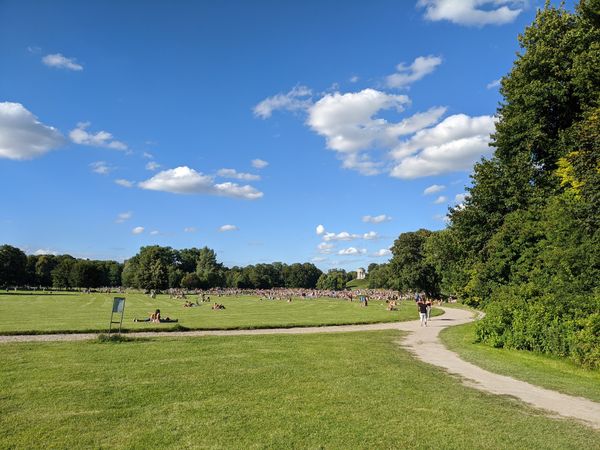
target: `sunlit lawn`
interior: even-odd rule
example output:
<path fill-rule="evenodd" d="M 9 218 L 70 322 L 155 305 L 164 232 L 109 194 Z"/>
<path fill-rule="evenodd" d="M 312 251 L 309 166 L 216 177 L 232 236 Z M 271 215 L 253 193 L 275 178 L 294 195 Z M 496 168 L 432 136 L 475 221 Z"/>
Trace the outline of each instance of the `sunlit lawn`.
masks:
<path fill-rule="evenodd" d="M 143 294 L 127 294 L 123 326 L 127 330 L 172 329 L 182 327 L 193 329 L 213 329 L 306 326 L 313 325 L 384 322 L 417 319 L 417 313 L 413 302 L 406 302 L 399 305 L 399 311 L 387 312 L 385 303 L 372 301 L 365 309 L 356 301 L 352 302 L 336 299 L 294 299 L 290 304 L 283 300 L 260 300 L 255 297 L 211 297 L 211 303 L 201 303 L 200 307 L 183 308 L 183 300 L 169 299 L 168 295 L 159 295 L 155 300 Z M 39 294 L 0 294 L 0 333 L 78 331 L 105 331 L 109 325 L 113 298 L 116 294 L 90 294 L 68 293 Z M 134 323 L 133 318 L 145 318 L 157 307 L 163 316 L 179 319 L 178 324 L 166 324 Z M 215 311 L 211 309 L 212 302 L 222 303 L 227 309 Z M 189 297 L 195 303 L 196 297 Z"/>
<path fill-rule="evenodd" d="M 222 448 L 227 449 L 268 448 L 373 448 L 527 449 L 531 448 L 582 449 L 598 448 L 600 433 L 570 421 L 553 420 L 509 398 L 489 395 L 463 386 L 459 380 L 431 366 L 419 362 L 397 346 L 399 331 L 334 334 L 166 339 L 113 343 L 86 342 L 2 344 L 3 363 L 0 367 L 0 448 Z"/>
<path fill-rule="evenodd" d="M 474 343 L 476 324 L 472 323 L 460 326 L 450 327 L 442 331 L 440 336 L 443 343 L 450 349 L 456 352 L 464 359 L 495 373 L 511 376 L 537 385 L 572 395 L 585 397 L 600 403 L 600 371 L 587 370 L 566 359 L 527 351 L 493 348 L 484 344 Z"/>

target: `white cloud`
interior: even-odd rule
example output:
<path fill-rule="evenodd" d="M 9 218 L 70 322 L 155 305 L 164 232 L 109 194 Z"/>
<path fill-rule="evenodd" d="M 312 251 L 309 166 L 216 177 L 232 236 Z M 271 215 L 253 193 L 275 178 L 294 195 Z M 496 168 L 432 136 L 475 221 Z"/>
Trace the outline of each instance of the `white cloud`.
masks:
<path fill-rule="evenodd" d="M 381 249 L 376 252 L 372 254 L 372 256 L 377 257 L 381 257 L 388 256 L 392 254 L 391 250 L 387 249 Z"/>
<path fill-rule="evenodd" d="M 261 198 L 264 194 L 248 184 L 243 186 L 230 182 L 215 184 L 212 176 L 202 174 L 186 166 L 179 167 L 159 172 L 151 178 L 138 184 L 141 188 L 151 190 L 161 191 L 182 194 L 209 194 L 253 200 Z"/>
<path fill-rule="evenodd" d="M 184 232 L 189 233 L 193 233 L 197 232 L 197 228 L 195 227 L 185 227 L 184 230 Z"/>
<path fill-rule="evenodd" d="M 63 145 L 65 141 L 61 133 L 55 128 L 45 125 L 38 121 L 37 117 L 30 112 L 21 103 L 4 102 L 0 102 L 0 158 L 6 158 L 16 160 L 26 160 L 41 156 L 46 153 Z"/>
<path fill-rule="evenodd" d="M 344 232 L 337 233 L 327 232 L 323 234 L 323 239 L 325 242 L 334 241 L 348 241 L 356 239 L 360 236 L 356 234 L 351 234 L 347 232 L 343 231 Z"/>
<path fill-rule="evenodd" d="M 114 221 L 117 223 L 122 223 L 132 218 L 133 217 L 133 213 L 130 211 L 127 212 L 119 213 L 116 220 Z"/>
<path fill-rule="evenodd" d="M 144 232 L 144 227 L 140 226 L 138 226 L 132 229 L 132 233 L 136 235 L 140 234 Z"/>
<path fill-rule="evenodd" d="M 447 187 L 444 185 L 440 185 L 434 184 L 424 189 L 423 193 L 424 195 L 428 195 L 436 193 L 441 191 L 445 189 Z"/>
<path fill-rule="evenodd" d="M 368 251 L 365 249 L 358 249 L 354 247 L 348 247 L 350 248 L 343 249 L 338 252 L 339 255 L 351 255 L 364 254 Z"/>
<path fill-rule="evenodd" d="M 371 231 L 363 234 L 352 234 L 348 232 L 344 231 L 339 233 L 325 232 L 322 236 L 323 241 L 327 242 L 336 241 L 349 241 L 357 239 L 372 240 L 380 238 L 375 231 Z"/>
<path fill-rule="evenodd" d="M 133 187 L 134 183 L 131 181 L 124 179 L 116 179 L 115 182 L 117 184 L 124 187 L 129 188 Z"/>
<path fill-rule="evenodd" d="M 384 214 L 380 214 L 382 215 L 373 216 L 367 215 L 362 217 L 362 221 L 364 222 L 377 224 L 383 222 L 392 220 L 392 218 L 391 217 Z"/>
<path fill-rule="evenodd" d="M 355 83 L 359 81 L 360 78 L 358 76 L 355 75 L 353 76 L 348 80 L 352 83 Z"/>
<path fill-rule="evenodd" d="M 261 159 L 254 159 L 250 162 L 253 167 L 258 169 L 262 169 L 268 166 L 270 164 L 266 161 Z"/>
<path fill-rule="evenodd" d="M 325 257 L 313 257 L 311 260 L 311 262 L 313 262 L 317 263 L 326 261 L 328 259 Z"/>
<path fill-rule="evenodd" d="M 76 144 L 83 145 L 108 148 L 118 150 L 127 150 L 128 148 L 126 144 L 117 140 L 114 140 L 111 133 L 104 131 L 100 131 L 96 133 L 89 133 L 86 129 L 90 126 L 90 122 L 80 122 L 75 129 L 71 130 L 69 134 L 70 139 Z"/>
<path fill-rule="evenodd" d="M 219 226 L 219 231 L 222 232 L 234 231 L 238 230 L 238 227 L 234 225 L 228 224 L 224 225 L 223 224 L 220 228 Z"/>
<path fill-rule="evenodd" d="M 460 193 L 455 196 L 455 202 L 458 203 L 463 203 L 465 200 L 467 196 L 468 195 L 464 193 Z"/>
<path fill-rule="evenodd" d="M 322 242 L 317 247 L 319 253 L 324 254 L 328 254 L 332 253 L 332 249 L 336 246 L 335 245 L 330 243 Z"/>
<path fill-rule="evenodd" d="M 395 144 L 395 137 L 390 135 L 389 129 L 391 125 L 399 125 L 388 123 L 385 119 L 373 117 L 380 111 L 394 109 L 400 113 L 410 101 L 406 95 L 392 95 L 372 89 L 366 89 L 359 92 L 342 94 L 338 93 L 328 94 L 324 96 L 310 108 L 307 123 L 312 130 L 326 138 L 327 147 L 337 152 L 345 168 L 355 169 L 366 175 L 373 175 L 379 172 L 378 164 L 370 160 L 368 155 L 361 152 L 377 146 L 387 146 Z"/>
<path fill-rule="evenodd" d="M 448 198 L 445 196 L 438 196 L 434 202 L 434 204 L 441 204 L 447 202 Z"/>
<path fill-rule="evenodd" d="M 374 240 L 379 238 L 378 233 L 374 231 L 369 231 L 371 232 L 364 233 L 362 236 L 363 239 L 368 240 Z"/>
<path fill-rule="evenodd" d="M 324 226 L 321 224 L 319 224 L 316 228 L 316 233 L 317 235 L 321 235 L 324 234 L 325 230 Z"/>
<path fill-rule="evenodd" d="M 486 85 L 487 90 L 488 89 L 492 89 L 500 86 L 501 84 L 501 79 L 496 79 Z"/>
<path fill-rule="evenodd" d="M 489 155 L 492 151 L 489 146 L 490 134 L 494 132 L 496 118 L 489 116 L 472 117 L 462 114 L 458 114 L 448 117 L 433 127 L 421 130 L 416 133 L 408 140 L 403 142 L 390 153 L 398 162 L 391 172 L 391 176 L 408 179 L 441 174 L 461 170 L 468 170 L 482 156 Z"/>
<path fill-rule="evenodd" d="M 512 22 L 523 10 L 523 6 L 526 0 L 419 0 L 416 6 L 425 8 L 425 19 L 433 21 L 447 20 L 456 24 L 471 26 L 482 26 L 490 24 L 498 25 Z"/>
<path fill-rule="evenodd" d="M 143 152 L 142 157 L 143 155 L 143 158 L 149 159 L 153 159 L 154 157 L 151 153 L 147 152 Z"/>
<path fill-rule="evenodd" d="M 154 161 L 150 161 L 145 165 L 145 169 L 148 170 L 152 171 L 156 170 L 162 166 Z"/>
<path fill-rule="evenodd" d="M 267 98 L 256 105 L 253 110 L 255 116 L 266 119 L 272 116 L 273 111 L 280 110 L 294 111 L 305 110 L 312 104 L 311 96 L 313 91 L 305 86 L 297 86 L 285 94 L 281 93 Z"/>
<path fill-rule="evenodd" d="M 440 57 L 430 55 L 417 57 L 408 67 L 404 62 L 397 65 L 395 73 L 386 77 L 386 85 L 391 88 L 401 88 L 421 79 L 425 76 L 433 72 L 437 66 L 441 64 L 442 60 Z"/>
<path fill-rule="evenodd" d="M 234 169 L 223 168 L 217 171 L 217 175 L 221 177 L 249 181 L 256 181 L 261 179 L 260 175 L 238 172 Z"/>
<path fill-rule="evenodd" d="M 57 253 L 59 252 L 48 249 L 37 249 L 34 253 L 34 255 L 38 256 L 45 255 L 53 255 L 55 256 L 59 254 Z"/>
<path fill-rule="evenodd" d="M 66 57 L 59 53 L 55 54 L 49 54 L 43 57 L 42 61 L 46 66 L 75 71 L 82 71 L 83 67 L 81 64 L 77 63 L 75 58 L 70 58 Z"/>
<path fill-rule="evenodd" d="M 150 235 L 155 236 L 160 234 L 160 231 L 156 230 L 154 230 L 150 232 Z"/>
<path fill-rule="evenodd" d="M 108 166 L 106 162 L 104 161 L 97 161 L 95 162 L 89 164 L 89 165 L 92 169 L 93 172 L 102 175 L 108 175 L 112 168 Z"/>

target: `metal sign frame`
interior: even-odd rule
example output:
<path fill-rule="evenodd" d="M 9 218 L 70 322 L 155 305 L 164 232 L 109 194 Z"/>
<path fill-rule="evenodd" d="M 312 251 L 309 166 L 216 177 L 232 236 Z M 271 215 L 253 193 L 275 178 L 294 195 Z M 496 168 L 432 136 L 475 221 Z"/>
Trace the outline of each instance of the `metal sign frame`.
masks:
<path fill-rule="evenodd" d="M 112 328 L 112 324 L 119 324 L 118 332 L 120 335 L 124 315 L 125 303 L 125 297 L 114 297 L 113 301 L 113 305 L 111 313 L 111 317 L 109 325 L 109 329 L 108 334 L 110 335 Z M 113 320 L 115 312 L 121 314 L 120 320 L 116 321 Z"/>

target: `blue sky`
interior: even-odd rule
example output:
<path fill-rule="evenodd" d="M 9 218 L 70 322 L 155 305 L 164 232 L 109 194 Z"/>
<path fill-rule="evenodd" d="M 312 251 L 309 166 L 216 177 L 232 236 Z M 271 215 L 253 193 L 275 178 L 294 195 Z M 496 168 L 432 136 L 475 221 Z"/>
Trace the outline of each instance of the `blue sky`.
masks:
<path fill-rule="evenodd" d="M 324 270 L 334 267 L 350 269 L 389 259 L 389 247 L 400 233 L 421 228 L 442 229 L 448 206 L 460 203 L 473 161 L 490 153 L 487 144 L 500 98 L 496 81 L 509 71 L 518 48 L 517 36 L 532 19 L 540 2 L 473 0 L 338 2 L 324 0 L 296 2 L 252 1 L 224 2 L 110 1 L 98 2 L 0 0 L 0 242 L 15 245 L 30 253 L 67 253 L 80 257 L 123 260 L 135 254 L 142 245 L 158 244 L 178 248 L 210 246 L 227 266 L 277 261 L 290 263 L 312 261 Z"/>

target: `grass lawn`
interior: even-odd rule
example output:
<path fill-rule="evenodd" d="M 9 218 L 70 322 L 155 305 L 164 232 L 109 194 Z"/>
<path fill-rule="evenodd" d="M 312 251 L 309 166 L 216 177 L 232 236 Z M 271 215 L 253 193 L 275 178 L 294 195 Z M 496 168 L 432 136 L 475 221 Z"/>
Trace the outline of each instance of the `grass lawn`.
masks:
<path fill-rule="evenodd" d="M 355 279 L 345 284 L 347 288 L 356 289 L 368 289 L 369 281 L 368 279 L 363 279 L 361 280 Z"/>
<path fill-rule="evenodd" d="M 85 342 L 3 344 L 3 363 L 0 367 L 0 448 L 313 448 L 453 448 L 524 449 L 529 448 L 584 449 L 599 448 L 600 432 L 567 420 L 553 420 L 509 398 L 493 396 L 463 386 L 459 380 L 416 360 L 395 344 L 400 332 L 377 332 L 283 336 L 211 337 L 192 339 L 156 339 L 116 343 Z"/>
<path fill-rule="evenodd" d="M 172 300 L 166 295 L 159 295 L 155 300 L 143 294 L 127 294 L 123 326 L 127 330 L 169 330 L 179 326 L 191 329 L 220 329 L 281 327 L 385 322 L 418 319 L 413 302 L 400 303 L 398 311 L 388 312 L 384 302 L 371 301 L 366 309 L 361 307 L 357 301 L 351 302 L 335 299 L 295 299 L 290 303 L 280 300 L 260 300 L 255 297 L 212 297 L 210 300 L 225 304 L 226 310 L 213 311 L 210 303 L 201 303 L 201 307 L 183 308 L 183 300 Z M 114 294 L 82 294 L 78 293 L 18 294 L 0 294 L 0 334 L 71 331 L 107 331 Z M 179 324 L 164 324 L 134 323 L 132 319 L 148 317 L 149 313 L 157 308 L 161 310 L 162 317 L 178 318 Z M 442 312 L 433 310 L 434 315 Z"/>
<path fill-rule="evenodd" d="M 474 343 L 475 322 L 461 326 L 450 327 L 442 331 L 440 337 L 446 346 L 457 353 L 464 359 L 492 372 L 513 377 L 537 385 L 572 395 L 585 397 L 600 403 L 600 371 L 592 371 L 584 369 L 565 359 L 526 351 L 493 348 L 483 344 Z M 600 441 L 596 446 L 600 448 Z"/>

